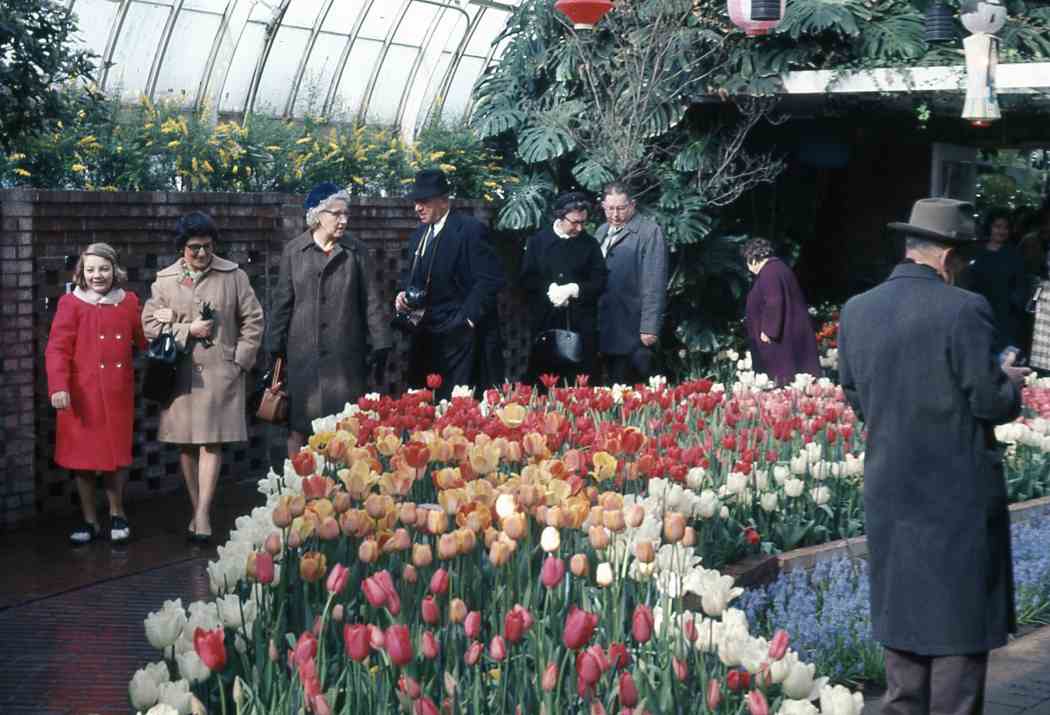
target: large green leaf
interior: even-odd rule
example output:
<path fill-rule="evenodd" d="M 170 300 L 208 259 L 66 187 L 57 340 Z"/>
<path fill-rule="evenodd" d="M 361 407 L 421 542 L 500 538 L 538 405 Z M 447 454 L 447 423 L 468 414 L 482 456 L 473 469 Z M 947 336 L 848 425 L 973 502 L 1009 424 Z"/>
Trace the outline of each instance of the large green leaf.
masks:
<path fill-rule="evenodd" d="M 524 123 L 527 117 L 526 112 L 510 107 L 486 108 L 478 107 L 475 111 L 472 122 L 482 139 L 488 139 L 518 128 Z"/>
<path fill-rule="evenodd" d="M 570 134 L 565 130 L 556 126 L 540 125 L 524 129 L 520 134 L 518 140 L 518 150 L 520 158 L 526 163 L 533 164 L 552 160 L 571 152 L 575 147 L 575 142 Z"/>
<path fill-rule="evenodd" d="M 616 176 L 598 161 L 590 158 L 583 158 L 573 168 L 573 175 L 582 186 L 588 190 L 596 192 L 601 190 L 603 186 L 615 180 Z"/>
<path fill-rule="evenodd" d="M 847 0 L 793 0 L 787 7 L 784 19 L 777 29 L 778 33 L 787 34 L 792 40 L 798 40 L 804 36 L 811 36 L 829 32 L 852 37 L 857 36 L 861 31 Z"/>
<path fill-rule="evenodd" d="M 540 226 L 550 201 L 553 199 L 556 189 L 550 180 L 541 176 L 529 176 L 510 194 L 500 211 L 497 220 L 497 228 L 508 230 L 527 230 Z"/>

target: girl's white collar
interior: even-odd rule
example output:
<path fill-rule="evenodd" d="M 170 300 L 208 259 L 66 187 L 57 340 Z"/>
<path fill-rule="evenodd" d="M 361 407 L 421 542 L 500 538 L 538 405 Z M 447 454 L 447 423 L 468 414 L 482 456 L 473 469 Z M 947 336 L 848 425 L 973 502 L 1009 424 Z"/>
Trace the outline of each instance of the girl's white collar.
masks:
<path fill-rule="evenodd" d="M 78 287 L 73 290 L 73 295 L 86 303 L 93 305 L 117 305 L 122 302 L 125 296 L 125 291 L 121 288 L 112 288 L 107 294 L 101 295 L 91 290 L 85 290 Z"/>

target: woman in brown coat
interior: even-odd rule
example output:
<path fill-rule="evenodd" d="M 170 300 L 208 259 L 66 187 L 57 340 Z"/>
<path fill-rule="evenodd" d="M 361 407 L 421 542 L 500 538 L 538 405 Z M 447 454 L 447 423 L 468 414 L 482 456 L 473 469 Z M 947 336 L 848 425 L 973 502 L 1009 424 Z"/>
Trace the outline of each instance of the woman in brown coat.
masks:
<path fill-rule="evenodd" d="M 176 375 L 175 397 L 161 412 L 157 439 L 181 446 L 180 462 L 195 514 L 189 528 L 191 540 L 207 544 L 211 536 L 210 509 L 221 465 L 221 444 L 247 440 L 245 412 L 245 373 L 253 367 L 263 331 L 263 311 L 244 271 L 235 264 L 214 254 L 219 233 L 211 217 L 198 211 L 180 218 L 176 242 L 182 258 L 158 272 L 141 319 L 148 338 L 170 329 L 183 353 Z"/>
<path fill-rule="evenodd" d="M 290 458 L 299 452 L 311 430 L 312 420 L 342 411 L 347 403 L 361 397 L 366 387 L 366 360 L 369 343 L 376 382 L 380 384 L 391 342 L 388 318 L 379 299 L 367 247 L 347 234 L 349 196 L 337 184 L 323 183 L 312 190 L 305 203 L 308 230 L 287 244 L 281 257 L 280 274 L 273 301 L 268 343 L 271 354 L 285 357 L 290 411 L 287 450 Z"/>

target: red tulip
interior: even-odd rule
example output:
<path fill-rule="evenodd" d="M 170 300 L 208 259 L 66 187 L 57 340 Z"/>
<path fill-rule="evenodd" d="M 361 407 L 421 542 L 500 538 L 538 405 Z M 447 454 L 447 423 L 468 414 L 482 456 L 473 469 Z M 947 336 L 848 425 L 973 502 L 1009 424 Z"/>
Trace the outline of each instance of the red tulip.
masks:
<path fill-rule="evenodd" d="M 579 678 L 589 686 L 593 686 L 600 679 L 602 672 L 599 662 L 589 651 L 583 651 L 577 658 L 576 666 Z"/>
<path fill-rule="evenodd" d="M 464 656 L 464 660 L 467 665 L 472 666 L 477 663 L 484 649 L 483 644 L 479 641 L 474 641 L 467 650 Z"/>
<path fill-rule="evenodd" d="M 524 630 L 528 631 L 534 623 L 534 618 L 530 612 L 520 604 L 516 604 L 511 610 L 520 615 Z"/>
<path fill-rule="evenodd" d="M 622 706 L 630 708 L 638 704 L 639 694 L 635 683 L 630 673 L 626 671 L 620 674 L 619 683 L 619 698 Z"/>
<path fill-rule="evenodd" d="M 446 570 L 442 568 L 438 568 L 434 573 L 430 581 L 429 588 L 432 593 L 436 595 L 440 595 L 446 593 L 449 587 L 449 576 Z"/>
<path fill-rule="evenodd" d="M 548 373 L 544 373 L 540 375 L 540 381 L 547 389 L 551 389 L 556 386 L 559 380 L 559 376 L 556 374 Z"/>
<path fill-rule="evenodd" d="M 608 658 L 612 667 L 619 669 L 625 668 L 629 666 L 631 662 L 631 657 L 626 647 L 623 643 L 614 642 L 609 645 L 608 652 Z"/>
<path fill-rule="evenodd" d="M 387 598 L 387 593 L 379 582 L 372 577 L 367 577 L 362 583 L 362 589 L 367 600 L 372 606 L 377 608 L 382 607 L 386 604 Z"/>
<path fill-rule="evenodd" d="M 414 700 L 418 699 L 422 694 L 422 689 L 419 683 L 413 678 L 403 674 L 399 679 L 398 684 L 398 688 L 411 699 Z"/>
<path fill-rule="evenodd" d="M 745 699 L 750 713 L 750 715 L 769 715 L 769 706 L 763 694 L 757 690 L 750 691 Z"/>
<path fill-rule="evenodd" d="M 328 488 L 328 483 L 324 477 L 317 475 L 312 476 L 305 476 L 302 480 L 302 489 L 304 497 L 308 500 L 321 498 L 326 496 Z"/>
<path fill-rule="evenodd" d="M 255 553 L 255 580 L 261 584 L 267 584 L 272 583 L 275 577 L 275 570 L 273 557 L 268 551 L 261 551 Z"/>
<path fill-rule="evenodd" d="M 750 686 L 750 675 L 747 671 L 739 670 L 732 670 L 727 673 L 727 686 L 730 691 L 735 692 L 739 692 L 746 689 Z"/>
<path fill-rule="evenodd" d="M 688 676 L 688 663 L 675 657 L 672 657 L 672 665 L 675 676 L 678 680 L 683 682 L 687 680 Z"/>
<path fill-rule="evenodd" d="M 507 656 L 507 648 L 506 643 L 503 637 L 498 634 L 491 639 L 489 646 L 489 654 L 492 659 L 497 661 L 501 661 Z"/>
<path fill-rule="evenodd" d="M 424 622 L 429 625 L 436 625 L 440 620 L 440 610 L 433 596 L 428 595 L 422 599 L 421 606 L 421 615 Z"/>
<path fill-rule="evenodd" d="M 436 658 L 440 652 L 440 645 L 438 641 L 431 631 L 424 631 L 422 639 L 422 651 L 425 658 L 432 660 Z"/>
<path fill-rule="evenodd" d="M 323 694 L 316 694 L 311 699 L 314 715 L 332 715 L 332 711 L 330 706 Z"/>
<path fill-rule="evenodd" d="M 313 453 L 309 450 L 302 450 L 293 457 L 291 461 L 295 472 L 302 477 L 306 477 L 314 474 L 316 470 L 316 461 Z"/>
<path fill-rule="evenodd" d="M 317 652 L 318 643 L 316 638 L 312 632 L 307 631 L 301 634 L 295 646 L 291 655 L 292 664 L 298 669 L 315 656 Z"/>
<path fill-rule="evenodd" d="M 207 630 L 197 627 L 194 633 L 193 639 L 194 649 L 204 665 L 214 672 L 222 671 L 226 664 L 226 652 L 224 638 L 224 631 L 221 627 L 213 630 Z"/>
<path fill-rule="evenodd" d="M 597 625 L 598 619 L 596 614 L 589 613 L 573 606 L 567 616 L 563 631 L 563 641 L 566 647 L 575 650 L 579 650 L 589 641 Z"/>
<path fill-rule="evenodd" d="M 769 647 L 768 655 L 771 660 L 777 661 L 784 657 L 789 645 L 789 635 L 784 629 L 778 629 L 775 633 Z"/>
<path fill-rule="evenodd" d="M 650 608 L 644 604 L 639 604 L 635 609 L 632 618 L 632 623 L 631 630 L 632 636 L 638 643 L 647 643 L 651 638 L 654 626 L 654 617 Z"/>
<path fill-rule="evenodd" d="M 693 642 L 697 641 L 699 637 L 699 633 L 695 621 L 692 617 L 690 617 L 684 621 L 683 626 L 684 635 L 688 641 Z"/>
<path fill-rule="evenodd" d="M 524 622 L 521 613 L 512 609 L 506 615 L 504 621 L 504 637 L 508 643 L 515 644 L 521 641 L 525 631 Z"/>
<path fill-rule="evenodd" d="M 415 469 L 421 469 L 428 464 L 430 457 L 429 447 L 422 443 L 413 441 L 405 445 L 403 452 L 406 463 L 411 467 Z"/>
<path fill-rule="evenodd" d="M 548 556 L 544 561 L 541 570 L 541 581 L 546 588 L 550 589 L 556 587 L 562 582 L 566 571 L 566 566 L 563 559 L 552 556 Z"/>
<path fill-rule="evenodd" d="M 361 624 L 345 624 L 343 630 L 344 644 L 347 655 L 352 659 L 358 662 L 362 662 L 367 659 L 371 651 L 369 626 Z"/>
<path fill-rule="evenodd" d="M 753 545 L 757 545 L 761 542 L 761 537 L 756 529 L 749 527 L 744 531 L 745 538 L 748 544 Z"/>
<path fill-rule="evenodd" d="M 475 640 L 479 637 L 481 628 L 481 614 L 477 611 L 470 611 L 467 615 L 463 622 L 465 634 L 470 639 Z"/>
<path fill-rule="evenodd" d="M 717 710 L 722 698 L 720 683 L 718 679 L 711 679 L 708 683 L 706 698 L 706 703 L 709 710 L 713 711 Z"/>
<path fill-rule="evenodd" d="M 424 697 L 415 701 L 413 708 L 413 715 L 440 715 L 440 711 L 436 704 L 429 697 Z"/>
<path fill-rule="evenodd" d="M 344 589 L 348 581 L 350 573 L 347 567 L 340 563 L 336 563 L 330 571 L 326 583 L 326 588 L 330 594 L 338 594 Z"/>
<path fill-rule="evenodd" d="M 393 665 L 404 666 L 411 662 L 414 657 L 409 629 L 407 625 L 395 624 L 387 628 L 384 635 L 386 650 Z"/>
<path fill-rule="evenodd" d="M 431 390 L 437 390 L 441 386 L 443 382 L 443 377 L 439 374 L 433 373 L 427 375 L 426 380 L 426 386 Z"/>
<path fill-rule="evenodd" d="M 551 662 L 546 666 L 541 679 L 541 686 L 544 691 L 547 692 L 553 691 L 557 684 L 559 673 L 556 663 Z"/>
<path fill-rule="evenodd" d="M 369 635 L 369 641 L 370 645 L 373 650 L 385 650 L 385 636 L 383 630 L 377 626 L 373 625 L 367 626 Z"/>

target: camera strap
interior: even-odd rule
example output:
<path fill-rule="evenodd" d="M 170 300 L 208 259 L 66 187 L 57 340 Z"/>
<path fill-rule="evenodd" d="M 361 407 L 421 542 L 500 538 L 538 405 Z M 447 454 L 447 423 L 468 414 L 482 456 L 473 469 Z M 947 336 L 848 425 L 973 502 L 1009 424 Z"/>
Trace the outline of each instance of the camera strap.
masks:
<path fill-rule="evenodd" d="M 431 254 L 428 262 L 424 288 L 428 293 L 430 287 L 436 254 L 439 243 L 445 231 L 445 226 L 441 231 L 432 236 L 429 241 L 423 241 L 426 237 L 426 232 L 421 240 L 419 246 L 413 256 L 413 260 L 409 275 L 414 279 L 416 274 L 417 263 L 428 250 Z M 429 225 L 427 231 L 428 232 L 433 229 L 433 225 Z"/>

